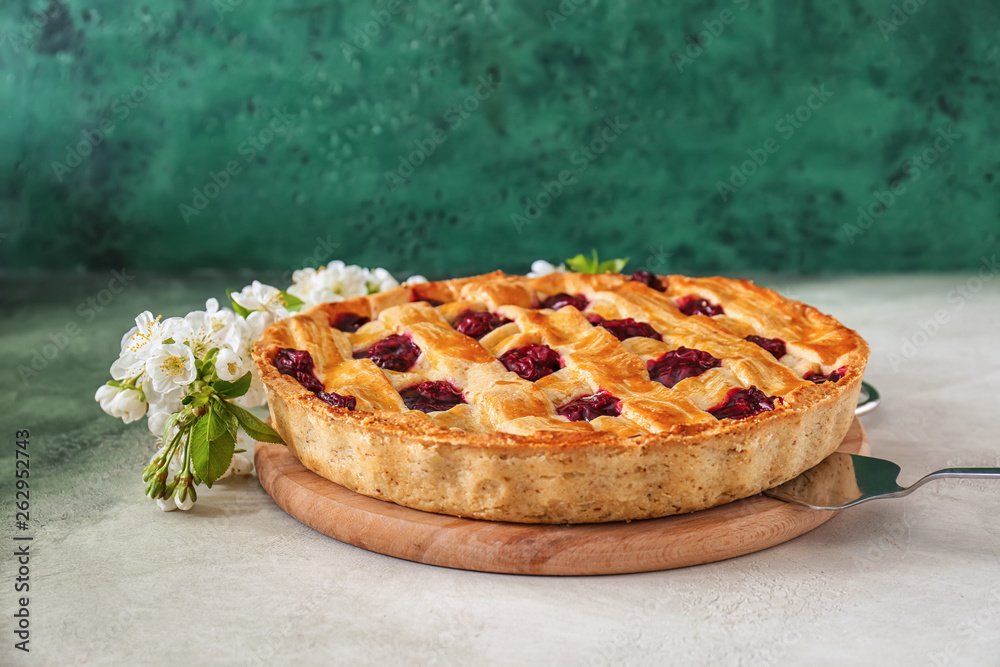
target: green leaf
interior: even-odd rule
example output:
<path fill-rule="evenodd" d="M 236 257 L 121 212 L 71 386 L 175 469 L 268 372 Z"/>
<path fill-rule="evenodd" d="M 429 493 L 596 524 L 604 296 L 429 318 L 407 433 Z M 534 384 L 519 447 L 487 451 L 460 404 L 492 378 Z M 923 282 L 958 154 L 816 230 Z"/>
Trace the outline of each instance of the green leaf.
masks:
<path fill-rule="evenodd" d="M 581 254 L 565 260 L 566 265 L 575 272 L 591 274 L 596 272 L 597 264 L 595 250 L 594 257 L 594 261 Z"/>
<path fill-rule="evenodd" d="M 378 293 L 380 290 L 378 283 L 368 282 L 367 281 L 366 286 L 367 294 L 371 294 Z"/>
<path fill-rule="evenodd" d="M 227 470 L 235 450 L 236 436 L 238 425 L 237 419 L 226 409 L 226 405 L 219 400 L 209 404 L 209 411 L 195 422 L 192 432 L 191 443 L 191 457 L 196 473 L 209 487 Z"/>
<path fill-rule="evenodd" d="M 282 437 L 268 425 L 246 410 L 241 407 L 231 403 L 225 403 L 226 407 L 231 414 L 238 420 L 239 424 L 250 437 L 257 441 L 284 444 Z"/>
<path fill-rule="evenodd" d="M 209 404 L 209 411 L 200 419 L 208 422 L 206 438 L 210 441 L 214 440 L 221 436 L 225 431 L 236 431 L 237 421 L 224 407 L 219 407 L 219 403 L 213 402 Z"/>
<path fill-rule="evenodd" d="M 305 302 L 297 297 L 285 291 L 280 291 L 281 296 L 286 309 L 290 312 L 298 312 L 304 304 Z"/>
<path fill-rule="evenodd" d="M 221 433 L 218 437 L 197 448 L 193 449 L 191 455 L 195 470 L 204 483 L 210 488 L 229 467 L 235 450 L 236 436 L 234 432 L 227 430 Z"/>
<path fill-rule="evenodd" d="M 621 273 L 629 260 L 627 257 L 622 259 L 616 259 L 608 260 L 599 264 L 597 268 L 597 273 Z"/>
<path fill-rule="evenodd" d="M 210 400 L 211 394 L 203 392 L 202 393 L 194 394 L 190 395 L 192 399 L 189 404 L 189 407 L 193 409 L 207 404 Z"/>
<path fill-rule="evenodd" d="M 231 381 L 218 380 L 212 383 L 212 387 L 221 398 L 236 398 L 245 395 L 251 386 L 252 380 L 252 373 L 249 371 L 237 380 L 230 382 Z"/>
<path fill-rule="evenodd" d="M 214 369 L 215 364 L 220 348 L 216 347 L 209 350 L 205 355 L 203 359 L 203 363 L 207 366 L 209 366 Z"/>
<path fill-rule="evenodd" d="M 616 273 L 620 272 L 628 262 L 628 258 L 607 260 L 603 262 L 599 261 L 598 255 L 596 249 L 592 249 L 592 257 L 588 258 L 581 254 L 575 257 L 565 260 L 566 265 L 574 271 L 580 273 L 593 274 L 606 273 L 611 272 Z"/>
<path fill-rule="evenodd" d="M 196 471 L 200 474 L 199 461 L 208 461 L 209 440 L 207 436 L 208 430 L 208 422 L 203 418 L 196 421 L 191 428 L 191 436 L 188 445 L 190 449 L 190 455 Z"/>
<path fill-rule="evenodd" d="M 227 290 L 226 292 L 232 306 L 234 312 L 242 317 L 246 319 L 252 311 L 250 311 L 243 307 L 232 298 L 232 294 L 236 291 L 234 290 Z"/>
<path fill-rule="evenodd" d="M 213 367 L 207 364 L 201 359 L 195 358 L 194 362 L 195 364 L 197 375 L 200 378 L 204 378 L 206 374 L 206 366 L 209 370 L 214 371 Z"/>

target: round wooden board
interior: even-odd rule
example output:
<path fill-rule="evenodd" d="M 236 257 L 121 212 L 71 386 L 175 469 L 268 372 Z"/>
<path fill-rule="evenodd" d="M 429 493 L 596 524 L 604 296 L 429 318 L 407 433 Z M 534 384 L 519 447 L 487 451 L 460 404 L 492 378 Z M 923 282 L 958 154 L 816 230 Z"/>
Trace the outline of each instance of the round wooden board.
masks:
<path fill-rule="evenodd" d="M 432 565 L 489 572 L 540 575 L 595 575 L 654 571 L 708 563 L 756 552 L 786 542 L 815 528 L 832 518 L 837 512 L 812 510 L 759 495 L 694 513 L 640 521 L 573 525 L 542 525 L 494 522 L 453 517 L 415 510 L 361 495 L 327 480 L 306 469 L 283 445 L 256 443 L 254 458 L 259 479 L 266 492 L 291 516 L 314 529 L 343 542 L 386 555 Z M 856 418 L 838 451 L 870 454 L 866 434 Z"/>

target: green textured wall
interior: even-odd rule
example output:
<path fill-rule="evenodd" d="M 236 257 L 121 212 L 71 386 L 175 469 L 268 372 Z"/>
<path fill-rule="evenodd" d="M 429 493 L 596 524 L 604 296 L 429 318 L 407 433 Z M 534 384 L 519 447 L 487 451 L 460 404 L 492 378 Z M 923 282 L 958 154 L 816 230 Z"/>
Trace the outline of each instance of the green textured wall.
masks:
<path fill-rule="evenodd" d="M 629 255 L 638 266 L 693 272 L 886 270 L 972 268 L 995 246 L 1000 229 L 997 163 L 1000 7 L 995 0 L 795 2 L 755 0 L 656 3 L 580 0 L 329 2 L 163 1 L 136 7 L 107 0 L 2 3 L 0 16 L 0 262 L 12 268 L 136 267 L 162 269 L 214 266 L 282 269 L 333 258 L 435 277 L 501 268 L 522 272 L 533 257 L 558 258 L 597 246 L 606 255 Z M 873 213 L 859 222 L 859 206 Z"/>

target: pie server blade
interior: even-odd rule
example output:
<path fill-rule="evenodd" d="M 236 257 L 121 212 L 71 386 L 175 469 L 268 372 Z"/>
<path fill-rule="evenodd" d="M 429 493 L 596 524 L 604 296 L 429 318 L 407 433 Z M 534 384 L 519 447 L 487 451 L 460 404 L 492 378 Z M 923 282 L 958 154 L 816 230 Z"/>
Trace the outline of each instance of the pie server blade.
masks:
<path fill-rule="evenodd" d="M 1000 479 L 1000 468 L 947 468 L 930 473 L 908 487 L 899 486 L 897 479 L 901 468 L 893 462 L 879 458 L 835 452 L 817 465 L 789 481 L 774 488 L 764 491 L 764 495 L 819 510 L 840 510 L 872 500 L 884 498 L 897 498 L 907 495 L 927 482 L 935 479 L 954 478 Z"/>

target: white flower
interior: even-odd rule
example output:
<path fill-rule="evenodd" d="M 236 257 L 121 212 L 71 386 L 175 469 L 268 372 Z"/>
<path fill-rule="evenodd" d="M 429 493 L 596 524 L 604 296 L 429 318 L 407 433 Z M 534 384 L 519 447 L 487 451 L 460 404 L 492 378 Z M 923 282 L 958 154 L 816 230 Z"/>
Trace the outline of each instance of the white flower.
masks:
<path fill-rule="evenodd" d="M 418 274 L 411 276 L 404 281 L 403 285 L 420 284 L 429 282 L 424 276 Z"/>
<path fill-rule="evenodd" d="M 187 343 L 196 357 L 201 358 L 211 349 L 225 347 L 232 339 L 240 339 L 244 323 L 243 319 L 229 309 L 219 309 L 217 300 L 213 298 L 206 301 L 206 311 L 191 311 L 177 325 L 172 337 L 176 343 Z"/>
<path fill-rule="evenodd" d="M 164 436 L 164 431 L 166 424 L 172 413 L 164 411 L 158 411 L 154 412 L 151 407 L 147 420 L 147 425 L 151 433 L 158 437 Z"/>
<path fill-rule="evenodd" d="M 150 420 L 155 415 L 159 413 L 166 413 L 169 417 L 169 414 L 180 411 L 183 407 L 182 400 L 185 394 L 186 386 L 176 385 L 172 387 L 166 392 L 159 392 L 154 389 L 152 380 L 144 375 L 142 387 L 149 404 L 149 410 Z M 154 435 L 162 435 L 162 425 L 159 432 L 153 431 Z"/>
<path fill-rule="evenodd" d="M 114 362 L 111 368 L 112 377 L 117 380 L 122 380 L 134 378 L 140 374 L 143 366 L 154 349 L 164 341 L 170 338 L 181 321 L 181 318 L 170 318 L 162 323 L 159 317 L 154 318 L 149 311 L 145 311 L 135 318 L 136 325 L 123 336 L 121 343 L 121 353 L 119 359 Z"/>
<path fill-rule="evenodd" d="M 556 266 L 545 260 L 535 260 L 531 266 L 531 270 L 526 276 L 532 278 L 543 276 L 556 272 L 564 272 L 566 269 L 565 265 L 561 264 Z"/>
<path fill-rule="evenodd" d="M 152 383 L 153 391 L 162 394 L 167 394 L 179 387 L 183 387 L 192 383 L 197 376 L 193 353 L 187 345 L 174 343 L 161 345 L 154 350 L 145 365 L 145 371 Z"/>
<path fill-rule="evenodd" d="M 288 293 L 304 301 L 304 309 L 323 303 L 334 302 L 368 294 L 368 279 L 379 282 L 384 280 L 384 276 L 371 274 L 358 265 L 347 265 L 338 260 L 318 269 L 306 268 L 295 271 L 292 276 L 293 283 L 288 289 Z"/>
<path fill-rule="evenodd" d="M 105 384 L 98 389 L 94 398 L 99 402 L 102 409 L 111 416 L 122 419 L 125 424 L 134 422 L 145 415 L 148 407 L 141 392 L 134 388 L 124 388 Z"/>
<path fill-rule="evenodd" d="M 229 348 L 221 348 L 216 359 L 215 368 L 219 378 L 225 381 L 232 382 L 243 376 L 246 372 L 246 361 Z"/>
<path fill-rule="evenodd" d="M 274 322 L 273 316 L 265 312 L 261 311 L 252 313 L 248 316 L 244 322 L 244 326 L 240 334 L 242 337 L 242 344 L 246 350 L 251 348 L 254 342 L 259 339 L 265 329 Z M 234 351 L 239 348 L 233 347 Z"/>
<path fill-rule="evenodd" d="M 110 368 L 110 373 L 113 379 L 120 381 L 127 381 L 137 377 L 141 374 L 144 364 L 144 360 L 136 360 L 129 364 L 123 356 L 113 362 Z"/>
<path fill-rule="evenodd" d="M 256 280 L 250 285 L 246 286 L 238 293 L 232 293 L 231 298 L 239 305 L 249 311 L 265 311 L 273 315 L 278 319 L 283 319 L 289 316 L 282 293 L 275 287 L 263 284 Z"/>
<path fill-rule="evenodd" d="M 221 479 L 231 476 L 247 476 L 251 474 L 253 470 L 253 464 L 247 457 L 239 453 L 233 455 L 230 465 L 224 474 L 218 478 Z"/>
<path fill-rule="evenodd" d="M 385 268 L 377 268 L 373 269 L 365 269 L 364 271 L 367 293 L 374 293 L 388 290 L 399 286 L 398 282 Z"/>

